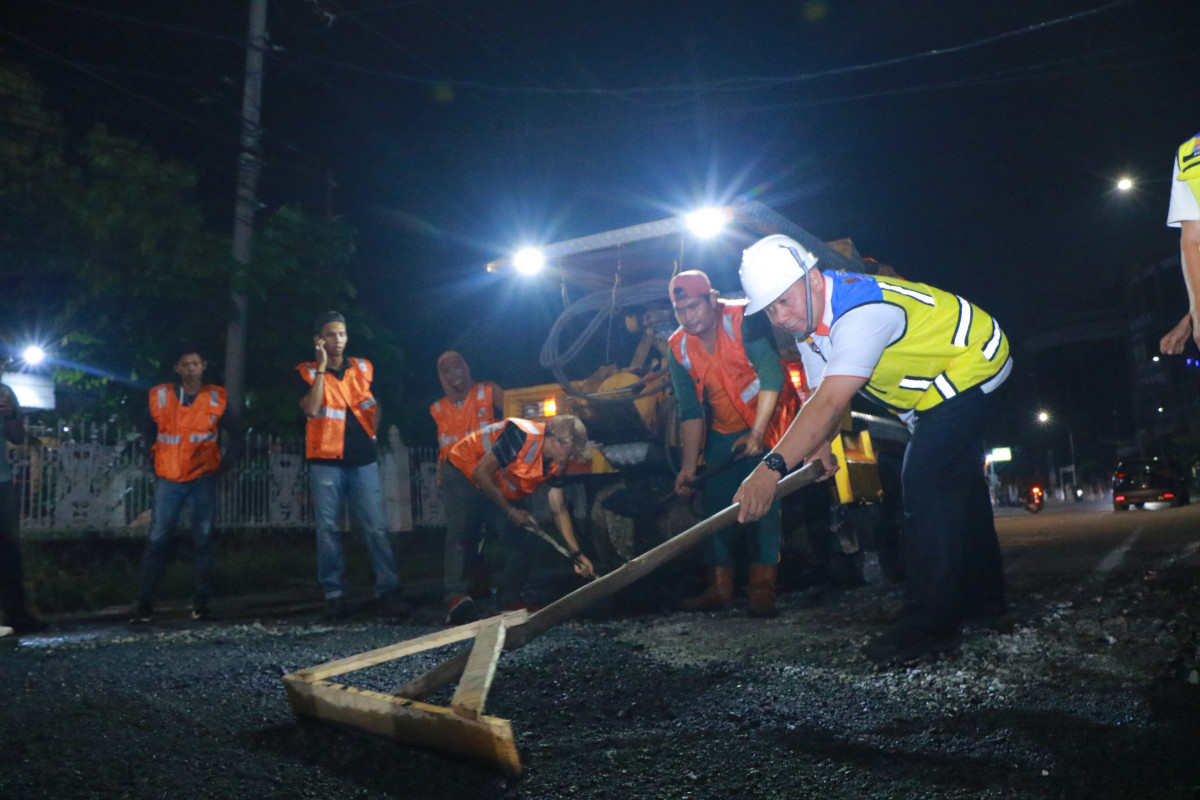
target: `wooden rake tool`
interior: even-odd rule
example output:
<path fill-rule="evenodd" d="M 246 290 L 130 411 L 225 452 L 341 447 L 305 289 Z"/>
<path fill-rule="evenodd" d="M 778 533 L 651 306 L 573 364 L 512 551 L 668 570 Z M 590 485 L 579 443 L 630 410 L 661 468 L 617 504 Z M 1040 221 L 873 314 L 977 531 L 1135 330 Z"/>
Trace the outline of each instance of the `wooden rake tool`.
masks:
<path fill-rule="evenodd" d="M 291 673 L 282 677 L 294 712 L 299 716 L 347 725 L 408 744 L 437 750 L 486 764 L 513 778 L 522 772 L 510 721 L 482 714 L 501 651 L 519 648 L 602 599 L 633 583 L 736 521 L 739 505 L 731 505 L 611 572 L 579 588 L 531 615 L 524 611 L 507 613 Z M 473 638 L 475 644 L 389 694 L 350 687 L 328 679 L 409 655 Z M 777 499 L 823 477 L 823 467 L 815 462 L 785 477 L 777 484 Z M 421 702 L 426 697 L 458 680 L 458 685 L 448 708 Z"/>

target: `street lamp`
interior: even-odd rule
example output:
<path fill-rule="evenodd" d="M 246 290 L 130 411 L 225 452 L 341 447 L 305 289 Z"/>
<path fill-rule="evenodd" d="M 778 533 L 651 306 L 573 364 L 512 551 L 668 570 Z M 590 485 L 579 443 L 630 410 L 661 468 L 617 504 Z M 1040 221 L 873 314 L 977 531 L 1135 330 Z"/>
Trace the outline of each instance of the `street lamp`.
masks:
<path fill-rule="evenodd" d="M 1043 425 L 1052 422 L 1056 422 L 1067 429 L 1071 461 L 1072 486 L 1077 486 L 1076 460 L 1072 429 L 1068 424 L 1060 420 L 1052 419 L 1049 413 L 1043 410 L 1038 412 L 1037 417 L 1038 422 Z"/>

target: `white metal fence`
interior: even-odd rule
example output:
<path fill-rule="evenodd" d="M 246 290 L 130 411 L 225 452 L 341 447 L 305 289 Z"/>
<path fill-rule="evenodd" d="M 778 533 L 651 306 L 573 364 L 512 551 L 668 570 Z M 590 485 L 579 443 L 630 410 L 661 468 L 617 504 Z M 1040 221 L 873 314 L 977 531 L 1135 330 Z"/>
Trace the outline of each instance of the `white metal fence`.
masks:
<path fill-rule="evenodd" d="M 53 431 L 39 432 L 38 441 L 9 448 L 20 506 L 22 535 L 27 538 L 70 538 L 81 535 L 145 536 L 153 501 L 154 473 L 147 448 L 141 447 L 138 435 L 106 425 L 77 425 L 62 423 Z M 250 434 L 245 455 L 219 482 L 217 524 L 221 528 L 302 528 L 314 526 L 302 441 Z M 436 447 L 406 447 L 393 426 L 388 432 L 378 460 L 389 527 L 397 532 L 444 524 L 436 489 Z"/>

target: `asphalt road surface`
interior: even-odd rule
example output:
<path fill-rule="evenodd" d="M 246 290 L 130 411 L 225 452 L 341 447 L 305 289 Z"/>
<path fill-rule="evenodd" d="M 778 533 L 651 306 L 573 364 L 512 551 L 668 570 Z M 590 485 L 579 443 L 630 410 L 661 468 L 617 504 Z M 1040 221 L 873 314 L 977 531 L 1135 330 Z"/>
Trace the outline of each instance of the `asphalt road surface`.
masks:
<path fill-rule="evenodd" d="M 482 766 L 351 729 L 301 720 L 291 712 L 280 678 L 286 673 L 440 630 L 428 617 L 397 624 L 364 617 L 331 627 L 308 615 L 243 615 L 207 623 L 173 622 L 143 628 L 93 623 L 68 625 L 0 647 L 0 798 L 525 798 L 689 798 L 884 799 L 909 798 L 1187 798 L 1200 798 L 1200 557 L 1200 505 L 1115 513 L 1103 502 L 1050 506 L 1040 515 L 1004 508 L 997 513 L 1013 609 L 1006 618 L 968 627 L 958 652 L 882 668 L 861 657 L 860 645 L 890 620 L 898 607 L 898 587 L 877 582 L 853 591 L 784 594 L 778 619 L 750 620 L 742 607 L 709 615 L 657 610 L 621 615 L 592 615 L 559 627 L 500 660 L 486 713 L 512 721 L 524 773 L 509 780 Z M 346 683 L 387 692 L 425 671 L 456 651 L 446 647 L 361 671 Z M 429 701 L 449 704 L 449 689 Z"/>

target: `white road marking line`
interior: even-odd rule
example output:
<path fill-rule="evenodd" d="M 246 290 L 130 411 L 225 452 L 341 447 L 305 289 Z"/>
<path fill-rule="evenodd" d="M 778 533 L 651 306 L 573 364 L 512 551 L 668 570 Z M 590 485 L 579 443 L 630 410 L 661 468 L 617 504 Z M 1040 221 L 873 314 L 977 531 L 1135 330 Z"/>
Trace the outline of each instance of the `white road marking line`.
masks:
<path fill-rule="evenodd" d="M 1139 525 L 1127 539 L 1117 548 L 1112 551 L 1100 562 L 1095 571 L 1097 575 L 1103 576 L 1110 572 L 1120 565 L 1128 552 L 1133 546 L 1139 538 L 1144 529 L 1144 525 Z"/>

